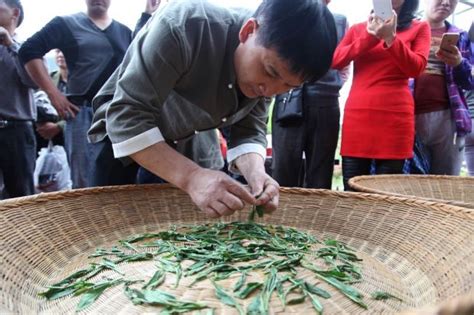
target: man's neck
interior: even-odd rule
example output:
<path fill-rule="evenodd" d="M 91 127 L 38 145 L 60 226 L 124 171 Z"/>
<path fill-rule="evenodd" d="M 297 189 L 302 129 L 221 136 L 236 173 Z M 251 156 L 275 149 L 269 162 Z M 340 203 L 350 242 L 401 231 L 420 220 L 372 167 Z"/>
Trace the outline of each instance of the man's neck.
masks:
<path fill-rule="evenodd" d="M 107 12 L 101 13 L 100 14 L 88 11 L 87 14 L 90 19 L 102 30 L 108 27 L 112 21 L 111 17 L 109 16 Z"/>

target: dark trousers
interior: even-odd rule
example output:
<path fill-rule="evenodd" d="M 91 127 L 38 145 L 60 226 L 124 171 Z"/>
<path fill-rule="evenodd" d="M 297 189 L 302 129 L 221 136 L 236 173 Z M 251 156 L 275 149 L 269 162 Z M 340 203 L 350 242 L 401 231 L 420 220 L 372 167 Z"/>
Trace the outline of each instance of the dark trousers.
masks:
<path fill-rule="evenodd" d="M 281 127 L 273 117 L 272 134 L 272 176 L 281 186 L 331 189 L 334 166 L 334 158 L 338 140 L 340 111 L 337 97 L 327 96 L 315 96 L 305 98 L 303 102 L 304 117 L 302 123 L 297 125 Z M 303 161 L 303 151 L 306 157 Z"/>
<path fill-rule="evenodd" d="M 114 158 L 112 145 L 108 137 L 102 141 L 94 144 L 92 144 L 93 150 L 92 162 L 91 187 L 103 186 L 118 185 L 135 184 L 136 182 L 138 168 L 138 164 L 133 161 L 126 165 L 121 160 Z"/>
<path fill-rule="evenodd" d="M 36 157 L 36 144 L 34 131 L 32 122 L 14 122 L 0 129 L 0 169 L 3 174 L 5 197 L 14 198 L 34 194 L 34 183 L 33 179 Z"/>
<path fill-rule="evenodd" d="M 352 191 L 348 183 L 349 179 L 356 176 L 366 175 L 370 175 L 371 173 L 380 174 L 403 174 L 403 167 L 405 163 L 404 159 L 400 160 L 380 159 L 361 158 L 349 157 L 343 157 L 342 160 L 343 177 L 344 191 Z"/>

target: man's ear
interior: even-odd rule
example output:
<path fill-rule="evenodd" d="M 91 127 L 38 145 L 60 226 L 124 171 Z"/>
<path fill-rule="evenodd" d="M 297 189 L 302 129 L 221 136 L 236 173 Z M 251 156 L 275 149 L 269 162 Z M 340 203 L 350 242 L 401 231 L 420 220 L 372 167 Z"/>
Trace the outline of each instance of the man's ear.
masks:
<path fill-rule="evenodd" d="M 254 18 L 249 18 L 244 24 L 241 29 L 239 33 L 239 39 L 241 43 L 245 43 L 249 37 L 255 34 L 258 28 L 258 23 L 256 19 Z"/>
<path fill-rule="evenodd" d="M 15 19 L 15 23 L 17 23 L 19 19 L 20 15 L 21 12 L 19 8 L 13 8 L 12 11 L 12 19 L 13 17 Z M 16 27 L 16 24 L 15 25 Z"/>

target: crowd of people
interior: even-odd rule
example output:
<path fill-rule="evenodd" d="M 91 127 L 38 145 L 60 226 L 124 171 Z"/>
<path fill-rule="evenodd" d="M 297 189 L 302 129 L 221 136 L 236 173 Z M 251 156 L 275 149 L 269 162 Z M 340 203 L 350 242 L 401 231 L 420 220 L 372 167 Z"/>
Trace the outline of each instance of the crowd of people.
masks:
<path fill-rule="evenodd" d="M 36 193 L 33 177 L 38 149 L 51 143 L 65 146 L 73 188 L 167 181 L 188 193 L 198 207 L 212 217 L 230 214 L 247 204 L 262 205 L 269 213 L 278 207 L 279 185 L 330 189 L 340 129 L 339 91 L 348 79 L 353 67 L 353 78 L 342 121 L 341 149 L 344 189 L 349 190 L 348 180 L 357 175 L 411 173 L 458 175 L 465 157 L 470 175 L 474 175 L 474 137 L 471 132 L 474 115 L 473 79 L 474 47 L 474 22 L 468 32 L 447 22 L 456 7 L 458 0 L 426 0 L 425 17 L 417 18 L 419 0 L 392 0 L 393 14 L 385 20 L 370 11 L 367 21 L 349 26 L 345 16 L 330 12 L 327 6 L 330 0 L 264 0 L 254 13 L 246 9 L 228 8 L 203 0 L 147 0 L 134 32 L 108 15 L 111 0 L 85 0 L 87 11 L 53 19 L 22 44 L 15 35 L 25 16 L 20 0 L 0 0 L 0 172 L 3 177 L 3 197 L 19 197 Z M 272 104 L 272 166 L 265 169 L 268 115 Z M 50 74 L 43 58 L 51 49 L 55 52 L 58 71 Z M 444 33 L 458 34 L 458 41 L 440 48 Z M 49 102 L 57 112 L 52 117 L 46 115 L 39 104 Z"/>

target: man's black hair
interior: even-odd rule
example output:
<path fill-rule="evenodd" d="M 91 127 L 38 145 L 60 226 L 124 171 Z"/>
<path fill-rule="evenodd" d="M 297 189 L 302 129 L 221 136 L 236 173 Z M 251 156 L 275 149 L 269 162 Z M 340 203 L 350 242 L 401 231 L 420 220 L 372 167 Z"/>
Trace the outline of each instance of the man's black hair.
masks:
<path fill-rule="evenodd" d="M 333 16 L 325 5 L 316 0 L 264 0 L 253 15 L 259 25 L 257 34 L 257 42 L 266 48 L 275 49 L 280 58 L 289 63 L 290 71 L 303 76 L 306 81 L 315 81 L 322 77 L 328 70 L 332 62 L 333 54 L 337 44 L 337 33 Z"/>
<path fill-rule="evenodd" d="M 416 16 L 416 13 L 418 9 L 419 5 L 419 0 L 405 0 L 398 16 L 397 25 L 397 30 L 402 30 L 410 27 L 413 20 Z"/>
<path fill-rule="evenodd" d="M 19 9 L 20 12 L 17 23 L 17 27 L 19 27 L 23 21 L 24 17 L 24 13 L 22 5 L 20 0 L 0 0 L 0 2 L 4 2 L 5 4 L 11 8 L 15 8 Z"/>

